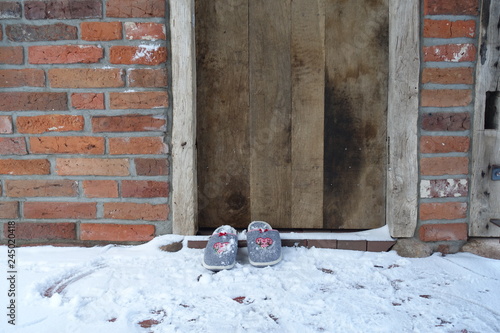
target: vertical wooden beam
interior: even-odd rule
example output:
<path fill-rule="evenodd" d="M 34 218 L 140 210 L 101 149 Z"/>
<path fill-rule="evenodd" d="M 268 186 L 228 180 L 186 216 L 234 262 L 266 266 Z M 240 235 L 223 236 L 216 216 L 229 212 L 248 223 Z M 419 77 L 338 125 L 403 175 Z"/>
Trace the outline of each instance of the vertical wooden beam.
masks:
<path fill-rule="evenodd" d="M 250 125 L 251 165 L 250 169 L 251 195 L 251 220 L 266 220 L 274 227 L 288 227 L 290 222 L 291 206 L 291 188 L 290 184 L 291 168 L 291 149 L 290 145 L 291 129 L 290 32 L 290 0 L 275 1 L 261 0 L 250 0 L 249 5 L 249 50 L 250 58 L 249 62 L 250 76 Z"/>
<path fill-rule="evenodd" d="M 197 230 L 197 210 L 196 141 L 196 114 L 195 110 L 196 96 L 196 67 L 194 23 L 194 0 L 175 0 L 170 2 L 170 17 L 171 37 L 173 113 L 172 134 L 172 211 L 173 233 L 177 234 L 188 235 L 194 234 Z"/>
<path fill-rule="evenodd" d="M 471 196 L 469 236 L 478 237 L 500 237 L 500 228 L 490 222 L 490 219 L 500 219 L 500 181 L 491 181 L 491 165 L 500 165 L 500 128 L 498 121 L 500 109 L 498 93 L 500 89 L 500 68 L 498 64 L 500 57 L 500 32 L 498 28 L 498 22 L 500 22 L 500 3 L 496 1 L 482 0 L 480 32 L 480 50 L 476 73 L 476 81 L 473 132 L 472 161 L 472 171 L 470 191 Z M 490 103 L 497 102 L 496 109 L 497 125 L 496 129 L 485 129 L 486 92 L 490 92 Z"/>
<path fill-rule="evenodd" d="M 248 32 L 248 0 L 195 0 L 197 21 L 196 27 L 197 71 L 197 140 L 200 144 L 197 155 L 198 173 L 198 190 L 199 223 L 204 227 L 216 227 L 225 224 L 237 227 L 246 227 L 250 219 L 250 168 L 248 116 L 249 111 Z"/>
<path fill-rule="evenodd" d="M 328 1 L 326 5 L 325 18 L 326 31 L 325 36 L 325 134 L 324 166 L 325 170 L 324 191 L 324 228 L 337 229 L 350 229 L 377 228 L 383 226 L 386 220 L 385 204 L 386 196 L 387 133 L 388 71 L 388 32 L 389 28 L 388 7 L 388 0 L 352 0 L 348 1 Z"/>
<path fill-rule="evenodd" d="M 417 222 L 418 194 L 418 110 L 420 54 L 419 49 L 419 17 L 419 0 L 409 0 L 405 1 L 389 0 L 390 25 L 389 42 L 389 75 L 388 130 L 389 158 L 387 176 L 387 222 L 392 237 L 413 237 Z"/>
<path fill-rule="evenodd" d="M 296 0 L 292 2 L 291 15 L 291 48 L 292 70 L 291 76 L 292 88 L 292 126 L 291 143 L 292 169 L 291 228 L 323 228 L 323 170 L 324 132 L 324 117 L 325 35 L 325 0 Z"/>

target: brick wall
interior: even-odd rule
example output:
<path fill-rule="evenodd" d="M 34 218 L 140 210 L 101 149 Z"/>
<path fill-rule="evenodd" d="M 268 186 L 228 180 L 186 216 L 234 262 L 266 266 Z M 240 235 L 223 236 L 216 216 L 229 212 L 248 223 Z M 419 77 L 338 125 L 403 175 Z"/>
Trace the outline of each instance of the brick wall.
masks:
<path fill-rule="evenodd" d="M 156 235 L 172 232 L 169 217 L 169 129 L 171 116 L 168 85 L 168 30 L 165 0 L 54 0 L 14 1 L 0 1 L 0 182 L 0 222 L 5 240 L 6 221 L 18 220 L 16 237 L 22 243 L 82 243 L 147 241 Z"/>
<path fill-rule="evenodd" d="M 32 243 L 80 243 L 144 241 L 172 230 L 169 211 L 169 150 L 171 110 L 169 96 L 168 15 L 165 0 L 47 0 L 25 1 L 8 0 L 0 2 L 0 189 L 0 225 L 12 220 L 18 221 L 18 239 Z M 419 136 L 420 200 L 416 237 L 441 247 L 467 239 L 471 140 L 474 94 L 474 77 L 477 52 L 479 0 L 422 0 L 422 51 Z"/>
<path fill-rule="evenodd" d="M 471 124 L 474 106 L 474 81 L 478 42 L 479 0 L 423 0 L 421 86 L 420 113 L 420 199 L 417 237 L 426 242 L 434 242 L 442 251 L 455 242 L 465 241 L 468 236 L 468 214 L 471 144 L 472 131 Z"/>

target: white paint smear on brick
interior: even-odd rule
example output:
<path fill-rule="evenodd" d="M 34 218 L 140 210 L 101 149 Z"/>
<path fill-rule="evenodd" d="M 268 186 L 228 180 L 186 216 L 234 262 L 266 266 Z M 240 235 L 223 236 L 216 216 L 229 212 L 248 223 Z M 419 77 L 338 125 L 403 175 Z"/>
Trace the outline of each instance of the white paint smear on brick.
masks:
<path fill-rule="evenodd" d="M 453 53 L 453 58 L 449 61 L 454 62 L 458 62 L 465 56 L 466 56 L 469 50 L 472 46 L 469 44 L 463 44 L 459 52 L 455 53 Z"/>
<path fill-rule="evenodd" d="M 156 52 L 161 46 L 162 45 L 150 44 L 146 44 L 138 46 L 138 49 L 132 59 L 135 60 L 142 58 L 146 58 L 147 60 L 151 60 L 154 52 Z"/>
<path fill-rule="evenodd" d="M 431 187 L 430 182 L 430 180 L 421 180 L 420 187 L 420 192 L 421 198 L 431 198 L 430 187 Z"/>

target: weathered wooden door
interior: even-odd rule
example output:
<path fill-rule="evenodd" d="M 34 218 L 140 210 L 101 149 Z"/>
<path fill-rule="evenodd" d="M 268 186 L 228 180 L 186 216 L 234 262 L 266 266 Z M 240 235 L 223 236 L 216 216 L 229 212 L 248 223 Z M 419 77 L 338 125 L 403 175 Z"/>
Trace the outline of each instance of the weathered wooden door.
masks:
<path fill-rule="evenodd" d="M 197 122 L 199 226 L 216 227 L 224 223 L 243 228 L 252 220 L 265 220 L 275 227 L 291 228 L 364 229 L 385 225 L 385 192 L 387 151 L 386 130 L 388 59 L 388 5 L 386 0 L 196 0 L 197 88 Z"/>

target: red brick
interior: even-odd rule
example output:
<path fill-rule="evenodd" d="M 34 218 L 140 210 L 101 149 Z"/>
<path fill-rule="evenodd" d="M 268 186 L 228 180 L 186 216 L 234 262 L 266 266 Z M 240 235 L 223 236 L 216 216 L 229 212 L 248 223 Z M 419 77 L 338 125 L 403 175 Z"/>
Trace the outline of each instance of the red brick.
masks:
<path fill-rule="evenodd" d="M 154 238 L 155 232 L 155 227 L 152 225 L 137 224 L 133 225 L 117 224 L 84 223 L 83 223 L 80 226 L 80 239 L 83 240 L 106 241 L 148 241 Z"/>
<path fill-rule="evenodd" d="M 423 47 L 424 59 L 425 62 L 468 62 L 475 61 L 477 49 L 474 44 L 448 44 L 444 45 L 440 45 L 430 46 Z"/>
<path fill-rule="evenodd" d="M 76 68 L 55 68 L 48 71 L 48 75 L 51 87 L 56 88 L 105 88 L 124 87 L 123 71 L 117 68 L 109 69 Z"/>
<path fill-rule="evenodd" d="M 25 17 L 30 20 L 57 19 L 73 19 L 96 18 L 102 18 L 102 0 L 44 0 L 42 1 L 38 0 L 36 1 L 25 1 L 24 3 Z"/>
<path fill-rule="evenodd" d="M 19 65 L 23 64 L 23 48 L 20 46 L 13 46 L 9 47 L 0 47 L 0 64 L 8 64 Z"/>
<path fill-rule="evenodd" d="M 27 154 L 25 138 L 4 138 L 0 137 L 0 154 L 3 155 L 25 155 Z"/>
<path fill-rule="evenodd" d="M 24 222 L 20 223 L 16 223 L 16 239 L 29 240 L 35 239 L 42 240 L 46 240 L 67 239 L 71 240 L 76 239 L 76 224 L 67 222 L 63 223 L 33 223 Z M 8 228 L 4 227 L 4 237 L 7 233 L 7 229 Z"/>
<path fill-rule="evenodd" d="M 164 24 L 159 23 L 147 22 L 145 23 L 129 22 L 124 23 L 126 39 L 131 40 L 162 40 L 166 39 L 166 29 Z"/>
<path fill-rule="evenodd" d="M 468 112 L 446 113 L 427 113 L 423 114 L 422 118 L 422 129 L 429 131 L 462 131 L 470 129 L 470 115 Z"/>
<path fill-rule="evenodd" d="M 166 120 L 164 116 L 144 115 L 136 115 L 120 116 L 100 116 L 92 118 L 92 128 L 93 132 L 129 132 L 152 131 L 166 131 Z"/>
<path fill-rule="evenodd" d="M 168 182 L 160 181 L 136 180 L 123 180 L 122 182 L 121 189 L 122 197 L 148 198 L 161 197 L 169 197 L 169 186 Z"/>
<path fill-rule="evenodd" d="M 84 120 L 83 116 L 73 115 L 66 115 L 51 114 L 47 115 L 21 117 L 17 117 L 16 124 L 18 133 L 37 134 L 48 132 L 79 131 L 82 131 L 84 127 Z"/>
<path fill-rule="evenodd" d="M 6 26 L 6 34 L 9 40 L 15 42 L 24 42 L 47 41 L 76 40 L 78 37 L 77 27 L 71 25 L 60 23 L 55 24 L 39 25 L 18 24 Z"/>
<path fill-rule="evenodd" d="M 159 176 L 168 175 L 168 159 L 140 158 L 136 158 L 135 160 L 136 174 L 140 176 Z"/>
<path fill-rule="evenodd" d="M 452 84 L 473 84 L 474 80 L 473 67 L 460 67 L 458 68 L 424 68 L 422 72 L 422 83 Z"/>
<path fill-rule="evenodd" d="M 439 153 L 462 152 L 468 152 L 470 145 L 470 138 L 463 136 L 423 136 L 420 140 L 420 149 L 422 153 Z"/>
<path fill-rule="evenodd" d="M 0 92 L 0 111 L 28 111 L 32 110 L 37 111 L 63 111 L 68 109 L 67 93 L 61 92 Z"/>
<path fill-rule="evenodd" d="M 469 163 L 469 159 L 466 157 L 431 157 L 427 158 L 420 158 L 420 173 L 423 175 L 434 175 L 434 176 L 451 174 L 449 175 L 464 174 L 468 174 L 469 169 L 468 167 Z"/>
<path fill-rule="evenodd" d="M 24 86 L 39 87 L 43 87 L 45 84 L 45 74 L 43 70 L 39 69 L 5 69 L 0 71 L 0 87 L 20 87 Z"/>
<path fill-rule="evenodd" d="M 168 107 L 168 93 L 165 91 L 146 91 L 142 92 L 110 92 L 110 109 L 140 109 L 163 108 Z"/>
<path fill-rule="evenodd" d="M 118 197 L 118 183 L 113 180 L 84 180 L 82 183 L 83 187 L 84 195 L 90 198 L 114 198 Z"/>
<path fill-rule="evenodd" d="M 28 219 L 88 219 L 96 217 L 96 203 L 86 202 L 24 202 L 24 217 Z"/>
<path fill-rule="evenodd" d="M 13 132 L 12 119 L 12 117 L 10 116 L 0 116 L 0 134 L 9 134 Z"/>
<path fill-rule="evenodd" d="M 421 107 L 445 107 L 468 106 L 472 101 L 472 91 L 468 89 L 437 89 L 433 90 L 427 89 L 423 89 L 421 92 Z"/>
<path fill-rule="evenodd" d="M 6 219 L 17 218 L 19 217 L 19 203 L 16 201 L 0 201 L 0 218 Z"/>
<path fill-rule="evenodd" d="M 438 20 L 424 19 L 424 29 L 423 33 L 425 38 L 450 38 L 467 37 L 471 38 L 475 37 L 475 20 L 448 21 L 450 20 Z"/>
<path fill-rule="evenodd" d="M 467 216 L 467 203 L 463 202 L 447 202 L 443 203 L 420 203 L 420 220 L 427 220 L 444 219 L 448 220 L 466 218 Z"/>
<path fill-rule="evenodd" d="M 420 196 L 423 198 L 435 198 L 458 197 L 466 197 L 468 194 L 468 179 L 436 179 L 434 180 L 421 180 L 420 187 Z"/>
<path fill-rule="evenodd" d="M 103 56 L 103 49 L 100 47 L 92 45 L 49 45 L 45 46 L 30 46 L 28 49 L 28 59 L 30 64 L 61 64 L 84 63 L 97 63 Z"/>
<path fill-rule="evenodd" d="M 367 241 L 363 240 L 338 240 L 337 243 L 337 247 L 338 249 L 342 249 L 360 251 L 366 251 L 367 249 Z"/>
<path fill-rule="evenodd" d="M 167 153 L 167 146 L 164 142 L 162 137 L 118 137 L 114 138 L 109 138 L 109 153 L 113 155 L 120 154 L 162 154 Z"/>
<path fill-rule="evenodd" d="M 419 230 L 419 234 L 420 240 L 427 242 L 444 241 L 467 240 L 468 236 L 466 223 L 449 223 L 447 224 L 426 224 L 421 226 Z"/>
<path fill-rule="evenodd" d="M 122 22 L 82 22 L 80 26 L 81 28 L 81 39 L 89 41 L 106 41 L 117 40 L 122 39 Z"/>
<path fill-rule="evenodd" d="M 56 161 L 56 170 L 58 175 L 85 175 L 108 176 L 125 176 L 129 175 L 129 159 L 111 159 L 89 158 L 58 158 Z"/>
<path fill-rule="evenodd" d="M 101 110 L 104 109 L 104 93 L 73 93 L 71 96 L 71 103 L 73 108 L 78 109 L 97 109 Z"/>
<path fill-rule="evenodd" d="M 20 3 L 18 2 L 0 2 L 0 18 L 3 19 L 20 19 L 22 16 L 22 8 Z"/>
<path fill-rule="evenodd" d="M 40 180 L 32 179 L 30 180 L 5 180 L 5 195 L 11 197 L 59 197 L 57 196 L 66 197 L 74 197 L 78 195 L 78 185 L 76 181 L 70 180 Z"/>
<path fill-rule="evenodd" d="M 106 13 L 107 17 L 132 18 L 165 17 L 165 0 L 108 0 L 106 4 Z"/>
<path fill-rule="evenodd" d="M 141 45 L 142 46 L 112 46 L 110 49 L 110 64 L 124 64 L 131 65 L 133 64 L 148 65 L 152 66 L 161 64 L 165 62 L 167 58 L 167 52 L 165 47 L 161 47 L 156 45 L 149 45 L 145 46 Z"/>
<path fill-rule="evenodd" d="M 169 208 L 167 204 L 156 204 L 156 205 L 145 203 L 116 202 L 115 202 L 104 202 L 104 218 L 134 220 L 162 221 L 167 220 L 169 212 Z"/>
<path fill-rule="evenodd" d="M 30 153 L 35 154 L 104 154 L 104 144 L 105 146 L 104 138 L 100 137 L 78 136 L 45 136 L 41 137 L 29 137 L 30 145 Z"/>
<path fill-rule="evenodd" d="M 44 159 L 28 159 L 24 160 L 12 159 L 0 159 L 0 174 L 17 175 L 46 175 L 50 173 L 50 164 L 48 160 Z"/>
<path fill-rule="evenodd" d="M 132 69 L 128 71 L 128 83 L 129 87 L 138 87 L 163 88 L 167 87 L 167 72 L 165 68 L 159 69 Z"/>
<path fill-rule="evenodd" d="M 478 15 L 478 0 L 424 0 L 424 14 L 427 15 Z"/>

